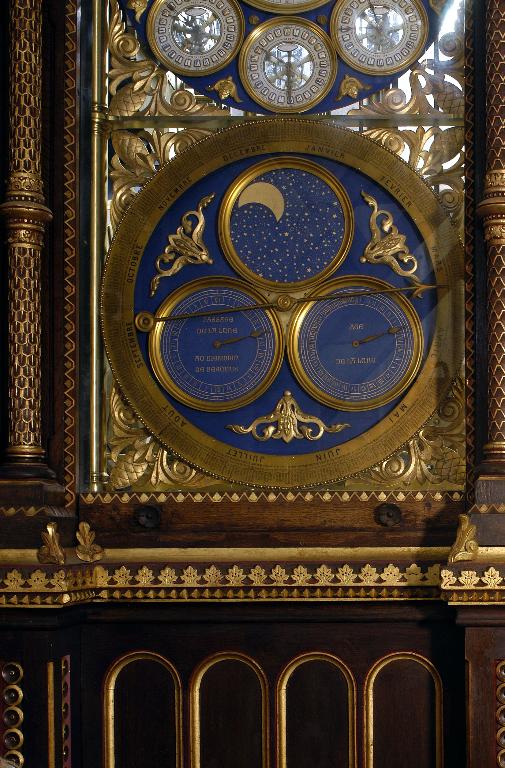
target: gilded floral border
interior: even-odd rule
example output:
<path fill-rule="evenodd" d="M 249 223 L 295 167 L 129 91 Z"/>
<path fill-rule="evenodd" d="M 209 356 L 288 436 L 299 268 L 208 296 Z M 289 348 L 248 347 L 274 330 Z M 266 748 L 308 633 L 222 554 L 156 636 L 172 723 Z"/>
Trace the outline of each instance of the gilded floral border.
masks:
<path fill-rule="evenodd" d="M 239 601 L 314 601 L 439 599 L 440 568 L 438 564 L 420 566 L 414 563 L 397 565 L 391 563 L 383 565 L 359 564 L 315 564 L 227 562 L 223 563 L 174 563 L 170 564 L 134 563 L 90 566 L 72 565 L 56 569 L 5 567 L 0 570 L 0 607 L 56 607 L 78 603 L 128 601 L 212 601 L 216 602 Z"/>

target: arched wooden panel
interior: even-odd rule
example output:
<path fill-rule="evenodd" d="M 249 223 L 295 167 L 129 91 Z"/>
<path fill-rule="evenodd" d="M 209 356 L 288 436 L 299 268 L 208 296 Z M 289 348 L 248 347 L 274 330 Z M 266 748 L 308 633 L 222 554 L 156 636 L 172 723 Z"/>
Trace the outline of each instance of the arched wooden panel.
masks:
<path fill-rule="evenodd" d="M 191 682 L 191 729 L 190 740 L 191 744 L 192 768 L 269 768 L 268 690 L 267 681 L 261 668 L 252 658 L 236 652 L 223 652 L 207 659 L 196 669 Z"/>
<path fill-rule="evenodd" d="M 162 766 L 166 768 L 183 768 L 182 745 L 181 684 L 178 673 L 168 660 L 158 654 L 147 652 L 136 652 L 122 657 L 113 664 L 106 677 L 104 687 L 104 748 L 105 768 L 138 768 L 142 766 Z"/>
<path fill-rule="evenodd" d="M 306 768 L 308 755 L 311 764 L 320 768 L 356 768 L 355 726 L 356 710 L 356 687 L 352 674 L 345 664 L 332 654 L 314 652 L 305 654 L 294 659 L 281 673 L 277 688 L 278 728 L 278 768 Z"/>
<path fill-rule="evenodd" d="M 404 768 L 409 765 L 419 768 L 443 768 L 443 696 L 442 683 L 438 672 L 429 660 L 413 652 L 394 653 L 379 660 L 369 672 L 365 686 L 365 738 L 366 768 Z M 399 739 L 393 736 L 399 734 Z"/>

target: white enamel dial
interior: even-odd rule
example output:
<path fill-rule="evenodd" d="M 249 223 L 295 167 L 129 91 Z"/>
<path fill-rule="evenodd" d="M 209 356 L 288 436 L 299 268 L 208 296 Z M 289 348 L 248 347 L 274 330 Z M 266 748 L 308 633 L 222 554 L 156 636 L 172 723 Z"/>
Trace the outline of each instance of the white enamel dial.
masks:
<path fill-rule="evenodd" d="M 381 75 L 395 73 L 407 67 L 418 58 L 425 46 L 428 34 L 428 21 L 426 12 L 420 0 L 339 0 L 336 5 L 332 14 L 330 23 L 331 33 L 341 58 L 357 70 L 364 73 Z"/>
<path fill-rule="evenodd" d="M 299 18 L 275 18 L 258 26 L 246 39 L 240 53 L 239 70 L 242 83 L 249 94 L 258 104 L 274 112 L 300 112 L 311 108 L 321 101 L 331 88 L 336 76 L 336 56 L 330 38 L 312 22 Z"/>
<path fill-rule="evenodd" d="M 150 10 L 147 25 L 147 34 L 149 43 L 159 60 L 171 70 L 179 74 L 196 75 L 206 75 L 222 68 L 235 56 L 242 40 L 244 32 L 244 21 L 239 5 L 233 0 L 156 0 Z"/>

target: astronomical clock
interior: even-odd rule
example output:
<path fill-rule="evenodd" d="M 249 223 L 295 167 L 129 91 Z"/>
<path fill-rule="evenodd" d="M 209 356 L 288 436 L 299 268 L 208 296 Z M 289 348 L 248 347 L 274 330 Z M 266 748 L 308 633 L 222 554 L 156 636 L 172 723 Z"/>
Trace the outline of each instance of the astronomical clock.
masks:
<path fill-rule="evenodd" d="M 161 66 L 175 73 L 199 93 L 209 92 L 226 104 L 255 112 L 283 113 L 322 112 L 352 103 L 358 96 L 387 87 L 392 75 L 405 71 L 418 59 L 435 37 L 438 24 L 433 2 L 426 0 L 389 0 L 385 2 L 362 0 L 341 0 L 331 3 L 320 0 L 259 0 L 250 3 L 228 0 L 196 4 L 190 0 L 159 0 L 151 3 L 127 3 L 134 28 Z"/>
<path fill-rule="evenodd" d="M 0 607 L 11 614 L 0 630 L 0 764 L 25 765 L 72 766 L 126 768 L 149 766 L 243 768 L 382 768 L 505 765 L 505 538 L 505 331 L 504 0 L 347 0 L 9 0 L 12 77 L 9 181 L 1 210 L 7 229 L 6 461 L 0 468 Z M 487 131 L 489 166 L 483 203 L 484 137 Z"/>
<path fill-rule="evenodd" d="M 458 128 L 417 133 L 424 138 L 416 159 L 410 131 L 391 130 L 394 111 L 409 113 L 402 89 L 382 90 L 391 83 L 410 82 L 412 104 L 426 114 L 460 108 L 448 101 L 459 93 L 437 70 L 455 71 L 457 36 L 448 36 L 441 54 L 441 5 L 427 0 L 338 0 L 333 3 L 220 0 L 197 6 L 189 0 L 157 0 L 117 4 L 117 20 L 125 41 L 148 58 L 151 78 L 174 77 L 185 84 L 170 94 L 147 83 L 138 54 L 131 96 L 144 116 L 153 115 L 154 95 L 161 115 L 174 115 L 184 100 L 191 103 L 187 119 L 201 122 L 179 133 L 137 135 L 135 153 L 155 138 L 165 160 L 137 191 L 113 200 L 114 234 L 101 278 L 99 313 L 111 383 L 109 426 L 109 484 L 113 488 L 240 491 L 259 488 L 273 493 L 314 488 L 320 491 L 462 491 L 465 456 L 461 375 L 464 358 L 463 249 L 458 228 L 461 187 L 416 171 L 428 158 L 431 143 L 441 171 L 444 154 L 457 153 Z M 117 179 L 132 140 L 121 130 L 115 137 Z M 119 98 L 120 68 L 112 60 L 113 110 L 128 110 Z M 220 131 L 204 130 L 213 121 Z"/>

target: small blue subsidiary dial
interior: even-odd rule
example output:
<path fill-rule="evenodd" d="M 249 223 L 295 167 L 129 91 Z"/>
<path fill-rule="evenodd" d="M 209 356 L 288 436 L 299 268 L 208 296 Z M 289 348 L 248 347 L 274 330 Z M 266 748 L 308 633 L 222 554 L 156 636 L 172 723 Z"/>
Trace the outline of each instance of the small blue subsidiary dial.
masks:
<path fill-rule="evenodd" d="M 326 405 L 348 411 L 369 410 L 386 404 L 400 395 L 412 382 L 420 366 L 423 347 L 423 337 L 421 323 L 411 303 L 395 288 L 389 284 L 372 278 L 350 276 L 333 280 L 314 294 L 315 300 L 301 306 L 294 314 L 288 331 L 288 354 L 293 371 L 303 387 L 315 398 Z"/>
<path fill-rule="evenodd" d="M 252 401 L 268 388 L 276 376 L 282 363 L 284 349 L 283 332 L 274 310 L 262 308 L 267 302 L 265 297 L 236 280 L 222 277 L 197 280 L 177 290 L 164 301 L 157 311 L 149 338 L 149 356 L 154 371 L 161 385 L 180 402 L 199 410 L 225 411 L 238 408 Z"/>

